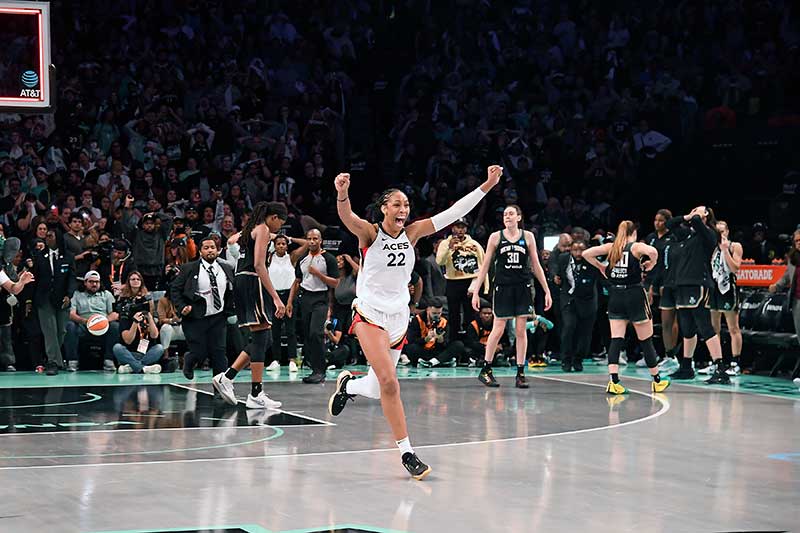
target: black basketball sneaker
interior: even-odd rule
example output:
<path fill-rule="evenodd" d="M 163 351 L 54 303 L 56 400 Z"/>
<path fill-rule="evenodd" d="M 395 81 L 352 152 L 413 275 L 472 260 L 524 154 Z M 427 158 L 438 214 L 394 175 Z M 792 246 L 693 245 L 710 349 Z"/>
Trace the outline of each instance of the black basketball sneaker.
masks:
<path fill-rule="evenodd" d="M 483 368 L 478 377 L 479 381 L 488 387 L 499 387 L 500 385 L 496 380 L 491 369 L 492 368 Z"/>
<path fill-rule="evenodd" d="M 518 374 L 516 375 L 515 386 L 516 388 L 525 389 L 529 388 L 529 384 L 524 374 Z"/>
<path fill-rule="evenodd" d="M 422 480 L 432 471 L 431 467 L 422 462 L 415 453 L 407 452 L 402 455 L 402 461 L 403 465 L 412 477 L 416 480 Z"/>
<path fill-rule="evenodd" d="M 348 401 L 354 401 L 355 395 L 348 394 L 346 391 L 346 385 L 348 381 L 354 378 L 350 371 L 344 370 L 339 375 L 337 379 L 337 385 L 334 393 L 329 400 L 329 413 L 333 416 L 337 416 L 342 412 Z"/>

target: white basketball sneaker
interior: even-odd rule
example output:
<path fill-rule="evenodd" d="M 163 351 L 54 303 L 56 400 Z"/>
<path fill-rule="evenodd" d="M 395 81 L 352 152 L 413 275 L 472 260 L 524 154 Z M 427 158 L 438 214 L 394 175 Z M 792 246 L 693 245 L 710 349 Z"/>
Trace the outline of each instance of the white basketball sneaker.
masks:
<path fill-rule="evenodd" d="M 298 367 L 295 361 L 293 360 L 292 359 L 289 363 L 289 372 L 292 373 L 297 373 L 298 371 Z"/>
<path fill-rule="evenodd" d="M 233 384 L 233 381 L 227 378 L 224 373 L 220 373 L 212 378 L 212 383 L 214 387 L 219 393 L 225 402 L 231 405 L 236 405 L 237 401 Z"/>
<path fill-rule="evenodd" d="M 247 409 L 277 409 L 281 407 L 282 403 L 271 399 L 262 391 L 255 397 L 250 394 L 249 393 L 245 404 Z"/>
<path fill-rule="evenodd" d="M 265 370 L 268 371 L 280 371 L 280 363 L 276 360 L 275 360 L 269 364 L 266 368 Z"/>

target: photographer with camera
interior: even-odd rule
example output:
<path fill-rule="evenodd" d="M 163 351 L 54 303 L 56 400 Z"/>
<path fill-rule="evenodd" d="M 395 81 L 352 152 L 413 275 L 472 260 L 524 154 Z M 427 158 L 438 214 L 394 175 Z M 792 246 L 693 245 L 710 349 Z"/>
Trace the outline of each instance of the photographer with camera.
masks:
<path fill-rule="evenodd" d="M 113 353 L 119 363 L 118 374 L 137 373 L 157 374 L 161 372 L 161 365 L 157 363 L 162 357 L 164 349 L 161 345 L 156 343 L 159 334 L 152 311 L 153 307 L 152 299 L 143 283 L 143 277 L 137 270 L 128 275 L 128 280 L 122 288 L 118 305 L 120 320 L 120 342 L 114 345 Z"/>
<path fill-rule="evenodd" d="M 456 356 L 464 352 L 464 343 L 458 340 L 447 344 L 449 328 L 447 319 L 442 316 L 444 306 L 446 302 L 445 297 L 437 296 L 431 299 L 425 313 L 420 313 L 413 318 L 408 329 L 408 342 L 402 352 L 413 366 L 428 367 L 446 366 L 451 367 L 456 365 Z"/>
<path fill-rule="evenodd" d="M 133 258 L 130 248 L 130 243 L 123 239 L 115 239 L 113 243 L 103 244 L 98 244 L 98 248 L 100 261 L 97 269 L 101 276 L 101 284 L 103 289 L 111 291 L 115 297 L 119 297 L 124 284 L 128 281 L 128 276 L 133 272 L 138 270 L 136 263 Z"/>
<path fill-rule="evenodd" d="M 332 366 L 338 369 L 344 368 L 351 356 L 351 349 L 346 340 L 347 336 L 344 334 L 342 321 L 335 317 L 330 318 L 332 319 L 326 321 L 324 325 L 325 345 L 325 355 L 328 368 Z"/>
<path fill-rule="evenodd" d="M 118 314 L 114 309 L 114 297 L 109 291 L 101 290 L 100 274 L 96 271 L 89 271 L 84 276 L 84 291 L 76 290 L 71 300 L 70 313 L 66 336 L 64 340 L 64 348 L 68 366 L 68 371 L 74 372 L 79 369 L 78 347 L 80 339 L 89 335 L 86 325 L 90 316 L 94 314 L 100 314 L 107 317 L 109 324 L 109 330 L 97 339 L 104 342 L 104 370 L 113 372 L 115 370 L 113 362 L 113 346 L 119 338 L 119 331 Z"/>
<path fill-rule="evenodd" d="M 69 314 L 70 298 L 76 289 L 75 266 L 74 261 L 63 252 L 63 243 L 59 247 L 59 239 L 56 230 L 48 229 L 44 243 L 34 241 L 32 253 L 33 266 L 32 271 L 36 280 L 33 297 L 33 303 L 36 309 L 44 341 L 44 346 L 47 359 L 46 367 L 47 375 L 56 375 L 64 366 L 61 348 L 64 341 Z"/>

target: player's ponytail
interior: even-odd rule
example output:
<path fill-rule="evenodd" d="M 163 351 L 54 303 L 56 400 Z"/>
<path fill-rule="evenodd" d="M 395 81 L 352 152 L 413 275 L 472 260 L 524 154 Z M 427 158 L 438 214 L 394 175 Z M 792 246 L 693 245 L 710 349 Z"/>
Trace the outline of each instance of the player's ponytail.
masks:
<path fill-rule="evenodd" d="M 611 266 L 615 265 L 621 258 L 628 239 L 632 235 L 636 229 L 636 227 L 632 221 L 627 220 L 623 220 L 619 225 L 611 250 L 608 255 L 608 262 Z"/>

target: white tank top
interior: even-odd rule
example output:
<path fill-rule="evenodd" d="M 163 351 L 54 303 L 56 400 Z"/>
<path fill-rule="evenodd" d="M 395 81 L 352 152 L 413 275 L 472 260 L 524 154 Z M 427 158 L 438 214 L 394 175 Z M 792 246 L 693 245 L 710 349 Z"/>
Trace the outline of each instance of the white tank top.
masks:
<path fill-rule="evenodd" d="M 295 268 L 292 264 L 290 254 L 286 253 L 281 258 L 277 254 L 273 254 L 268 269 L 270 279 L 276 291 L 290 290 L 295 278 Z"/>
<path fill-rule="evenodd" d="M 398 237 L 394 238 L 387 234 L 378 226 L 376 239 L 370 246 L 361 250 L 362 256 L 361 266 L 357 280 L 356 289 L 357 298 L 364 301 L 374 308 L 384 313 L 391 314 L 407 311 L 410 299 L 408 286 L 415 263 L 415 252 L 405 231 L 402 231 Z"/>

